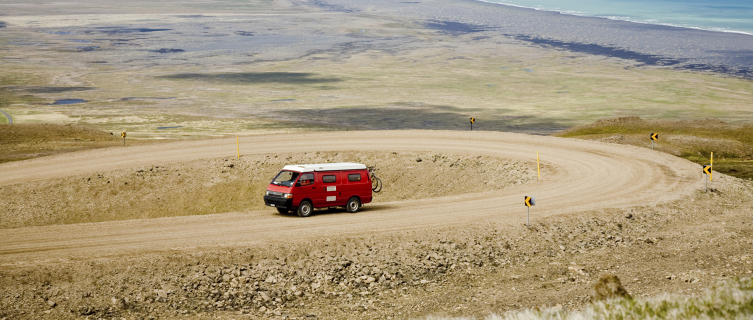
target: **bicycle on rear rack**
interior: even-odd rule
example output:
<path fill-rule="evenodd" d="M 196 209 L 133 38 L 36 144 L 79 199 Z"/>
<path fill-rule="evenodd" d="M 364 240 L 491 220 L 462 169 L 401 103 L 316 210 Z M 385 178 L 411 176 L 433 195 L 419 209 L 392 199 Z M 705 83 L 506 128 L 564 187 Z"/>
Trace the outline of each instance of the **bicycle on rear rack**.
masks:
<path fill-rule="evenodd" d="M 370 179 L 372 184 L 372 191 L 376 193 L 379 193 L 382 189 L 383 184 L 382 183 L 381 179 L 377 177 L 375 173 L 378 169 L 373 166 L 367 167 L 368 170 L 370 175 Z"/>

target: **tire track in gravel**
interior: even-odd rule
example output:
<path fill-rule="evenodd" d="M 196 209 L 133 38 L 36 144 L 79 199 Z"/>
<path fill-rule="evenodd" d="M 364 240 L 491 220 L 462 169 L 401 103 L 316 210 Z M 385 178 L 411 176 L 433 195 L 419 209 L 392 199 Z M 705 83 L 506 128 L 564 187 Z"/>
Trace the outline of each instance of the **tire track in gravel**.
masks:
<path fill-rule="evenodd" d="M 128 255 L 151 251 L 204 249 L 227 246 L 255 246 L 341 235 L 355 235 L 456 225 L 472 222 L 490 221 L 518 224 L 525 220 L 524 195 L 535 195 L 538 203 L 532 210 L 533 220 L 550 215 L 575 214 L 588 210 L 646 206 L 683 199 L 700 189 L 700 166 L 680 158 L 638 147 L 569 139 L 494 132 L 410 131 L 360 131 L 255 136 L 242 138 L 241 154 L 270 154 L 295 151 L 305 152 L 359 150 L 366 151 L 424 151 L 491 156 L 525 162 L 536 162 L 536 151 L 540 152 L 542 165 L 547 167 L 549 174 L 534 182 L 490 192 L 366 205 L 359 213 L 351 214 L 343 212 L 323 213 L 307 218 L 280 215 L 271 210 L 166 218 L 24 228 L 0 230 L 0 264 L 7 266 Z M 8 163 L 0 164 L 0 186 L 109 170 L 135 168 L 153 164 L 235 156 L 235 139 L 231 138 L 92 150 Z"/>

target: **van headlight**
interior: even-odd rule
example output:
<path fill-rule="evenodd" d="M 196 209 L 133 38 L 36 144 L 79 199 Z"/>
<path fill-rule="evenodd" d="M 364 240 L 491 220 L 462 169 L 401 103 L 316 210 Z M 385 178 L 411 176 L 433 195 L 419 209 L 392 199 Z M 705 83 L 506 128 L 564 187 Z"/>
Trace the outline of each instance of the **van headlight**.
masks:
<path fill-rule="evenodd" d="M 270 194 L 271 196 L 270 191 L 266 191 L 265 195 L 268 196 L 270 196 Z"/>
<path fill-rule="evenodd" d="M 286 194 L 283 194 L 283 198 L 291 199 L 293 198 L 293 194 L 288 193 L 284 193 Z"/>

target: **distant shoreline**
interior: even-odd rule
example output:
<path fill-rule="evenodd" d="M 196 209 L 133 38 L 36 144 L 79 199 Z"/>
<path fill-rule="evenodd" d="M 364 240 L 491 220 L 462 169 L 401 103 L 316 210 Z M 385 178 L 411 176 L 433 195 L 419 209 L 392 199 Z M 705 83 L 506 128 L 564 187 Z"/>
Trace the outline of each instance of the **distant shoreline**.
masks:
<path fill-rule="evenodd" d="M 687 43 L 695 42 L 696 46 L 689 48 L 679 48 L 676 54 L 665 55 L 651 53 L 659 51 L 670 51 L 662 47 L 666 43 L 656 43 L 655 47 L 648 46 L 645 50 L 632 50 L 623 46 L 619 43 L 607 45 L 599 43 L 586 43 L 578 41 L 566 41 L 559 37 L 550 38 L 530 36 L 525 34 L 511 35 L 517 39 L 540 45 L 546 45 L 575 52 L 634 60 L 649 66 L 661 66 L 694 71 L 705 71 L 753 80 L 753 35 L 744 33 L 714 31 L 692 28 L 636 22 L 600 17 L 582 16 L 505 4 L 480 0 L 449 0 L 460 2 L 482 4 L 493 7 L 500 6 L 510 9 L 523 10 L 531 14 L 547 14 L 553 21 L 570 19 L 592 21 L 594 25 L 603 27 L 600 32 L 595 32 L 603 38 L 608 38 L 609 29 L 620 29 L 635 30 L 645 36 L 647 32 L 652 32 L 655 39 L 666 39 L 673 42 L 682 39 L 687 39 Z M 685 53 L 699 48 L 703 51 L 713 51 L 708 57 L 688 57 Z M 708 50 L 713 47 L 722 47 L 726 48 L 736 46 L 741 47 L 745 49 Z"/>
<path fill-rule="evenodd" d="M 447 26 L 460 27 L 460 31 L 447 31 L 454 35 L 476 32 L 497 32 L 514 39 L 542 46 L 588 54 L 635 60 L 646 66 L 668 67 L 681 70 L 702 71 L 749 79 L 753 79 L 753 35 L 633 22 L 603 18 L 564 14 L 554 11 L 539 10 L 479 0 L 438 0 L 427 3 L 420 1 L 390 2 L 382 0 L 314 0 L 314 4 L 324 9 L 349 13 L 365 13 L 404 17 L 430 26 Z"/>
<path fill-rule="evenodd" d="M 579 15 L 561 11 L 555 10 L 539 9 L 535 8 L 503 3 L 494 2 L 487 0 L 476 0 L 474 1 L 484 2 L 497 5 L 501 5 L 510 7 L 514 7 L 533 10 L 537 11 L 558 13 L 563 15 L 567 15 L 581 17 L 594 18 L 598 18 L 617 21 L 621 21 L 642 24 L 657 26 L 661 26 L 681 28 L 687 29 L 704 31 L 713 32 L 728 33 L 748 35 L 753 37 L 753 33 L 749 32 L 732 30 L 713 30 L 697 27 L 679 26 L 667 23 L 651 23 L 647 22 L 635 21 L 623 19 L 615 19 L 608 17 L 599 16 Z"/>

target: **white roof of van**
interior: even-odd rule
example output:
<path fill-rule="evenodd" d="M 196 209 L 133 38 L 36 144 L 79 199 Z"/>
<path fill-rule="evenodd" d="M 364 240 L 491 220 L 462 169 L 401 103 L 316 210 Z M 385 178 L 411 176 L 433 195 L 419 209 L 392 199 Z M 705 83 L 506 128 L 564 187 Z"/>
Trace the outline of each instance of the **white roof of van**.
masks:
<path fill-rule="evenodd" d="M 310 164 L 290 165 L 286 165 L 283 170 L 302 172 L 325 171 L 350 170 L 361 169 L 366 169 L 366 166 L 364 164 L 352 163 L 325 163 L 323 164 Z"/>

